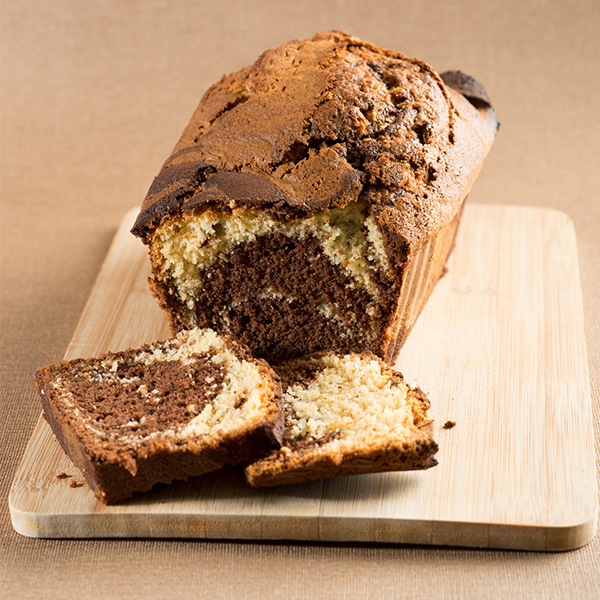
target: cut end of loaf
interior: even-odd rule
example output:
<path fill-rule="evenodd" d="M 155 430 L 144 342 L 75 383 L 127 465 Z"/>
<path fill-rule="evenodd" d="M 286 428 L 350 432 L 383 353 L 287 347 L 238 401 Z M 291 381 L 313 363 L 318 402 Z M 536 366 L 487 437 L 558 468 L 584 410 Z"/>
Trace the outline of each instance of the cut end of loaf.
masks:
<path fill-rule="evenodd" d="M 157 229 L 152 238 L 153 287 L 155 294 L 170 313 L 176 330 L 197 326 L 210 327 L 237 337 L 251 348 L 255 355 L 275 362 L 330 348 L 342 351 L 362 347 L 381 353 L 377 345 L 383 340 L 393 301 L 394 276 L 384 248 L 383 239 L 372 217 L 367 214 L 363 203 L 353 202 L 345 207 L 285 221 L 278 220 L 261 211 L 240 208 L 229 210 L 207 210 L 167 222 Z"/>

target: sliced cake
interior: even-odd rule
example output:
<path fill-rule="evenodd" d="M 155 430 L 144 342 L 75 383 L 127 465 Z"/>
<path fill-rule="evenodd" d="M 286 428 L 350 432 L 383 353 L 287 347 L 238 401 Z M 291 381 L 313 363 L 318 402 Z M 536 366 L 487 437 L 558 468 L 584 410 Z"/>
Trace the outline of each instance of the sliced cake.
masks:
<path fill-rule="evenodd" d="M 97 497 L 105 503 L 113 503 L 129 497 L 135 492 L 148 490 L 158 483 L 166 483 L 215 470 L 225 465 L 256 458 L 279 446 L 282 438 L 283 418 L 279 378 L 264 361 L 253 359 L 246 348 L 227 336 L 221 336 L 210 330 L 193 329 L 181 332 L 175 339 L 144 346 L 138 349 L 106 354 L 97 358 L 72 360 L 41 368 L 37 374 L 37 384 L 46 418 L 63 449 L 81 471 Z"/>
<path fill-rule="evenodd" d="M 276 369 L 282 380 L 285 429 L 282 446 L 246 467 L 245 474 L 248 484 L 254 487 L 264 487 L 304 482 L 322 478 L 389 471 L 426 469 L 437 464 L 434 457 L 438 447 L 432 436 L 432 425 L 426 414 L 430 404 L 424 393 L 420 389 L 406 384 L 401 374 L 370 353 L 342 355 L 330 353 L 295 360 L 279 365 Z"/>

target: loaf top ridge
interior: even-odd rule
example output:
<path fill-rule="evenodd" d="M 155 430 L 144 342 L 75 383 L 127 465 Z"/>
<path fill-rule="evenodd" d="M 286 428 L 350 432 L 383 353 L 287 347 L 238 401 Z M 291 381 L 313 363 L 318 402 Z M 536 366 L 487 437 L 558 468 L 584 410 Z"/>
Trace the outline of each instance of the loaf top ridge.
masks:
<path fill-rule="evenodd" d="M 206 92 L 174 150 L 151 185 L 132 232 L 146 241 L 158 225 L 187 211 L 201 210 L 207 206 L 227 208 L 242 206 L 258 208 L 280 218 L 301 217 L 322 210 L 345 206 L 352 201 L 362 201 L 376 221 L 383 220 L 410 244 L 435 233 L 452 219 L 470 188 L 493 141 L 498 123 L 485 93 L 463 95 L 456 90 L 465 79 L 455 75 L 446 81 L 424 62 L 373 45 L 341 31 L 330 31 L 301 42 L 297 40 L 263 53 L 255 63 L 223 78 Z"/>

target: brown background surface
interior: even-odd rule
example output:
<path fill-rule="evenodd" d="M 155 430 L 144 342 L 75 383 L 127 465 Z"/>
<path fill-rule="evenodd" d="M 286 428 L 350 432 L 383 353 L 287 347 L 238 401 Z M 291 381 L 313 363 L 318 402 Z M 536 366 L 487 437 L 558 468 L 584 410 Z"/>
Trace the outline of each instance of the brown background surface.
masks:
<path fill-rule="evenodd" d="M 581 550 L 552 554 L 380 545 L 309 544 L 148 540 L 37 540 L 20 537 L 12 530 L 7 500 L 10 484 L 40 411 L 32 379 L 37 366 L 61 360 L 116 228 L 126 210 L 139 204 L 206 88 L 224 74 L 251 62 L 266 48 L 336 27 L 373 42 L 425 60 L 439 71 L 458 67 L 486 84 L 503 126 L 469 201 L 554 207 L 572 216 L 578 237 L 597 452 L 600 427 L 600 104 L 600 3 L 588 1 L 356 1 L 150 1 L 2 0 L 1 160 L 1 268 L 0 536 L 0 597 L 13 598 L 101 597 L 323 598 L 600 598 L 600 535 Z"/>

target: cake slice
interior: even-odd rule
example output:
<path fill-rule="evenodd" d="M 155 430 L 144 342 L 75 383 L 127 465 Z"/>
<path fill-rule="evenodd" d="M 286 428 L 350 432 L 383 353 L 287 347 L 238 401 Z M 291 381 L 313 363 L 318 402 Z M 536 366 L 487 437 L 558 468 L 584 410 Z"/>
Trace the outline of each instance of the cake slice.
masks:
<path fill-rule="evenodd" d="M 366 349 L 392 364 L 444 268 L 460 221 L 461 208 L 493 143 L 499 125 L 486 92 L 473 80 L 455 71 L 441 76 L 424 62 L 369 43 L 340 31 L 332 31 L 266 51 L 255 63 L 223 78 L 207 91 L 176 146 L 152 184 L 132 230 L 148 246 L 152 267 L 150 286 L 161 307 L 167 311 L 174 331 L 203 326 L 236 336 L 257 356 L 276 362 L 319 351 L 359 352 Z"/>
<path fill-rule="evenodd" d="M 276 369 L 282 380 L 285 429 L 282 446 L 244 468 L 247 481 L 252 487 L 264 487 L 296 483 L 337 476 L 392 471 L 426 469 L 438 464 L 434 457 L 438 447 L 432 436 L 432 422 L 426 417 L 430 403 L 422 391 L 405 383 L 401 374 L 370 353 L 341 355 L 332 352 L 282 363 Z"/>
<path fill-rule="evenodd" d="M 128 498 L 135 492 L 148 490 L 156 484 L 195 476 L 259 456 L 280 445 L 283 429 L 280 379 L 264 361 L 252 358 L 246 348 L 227 336 L 221 336 L 210 330 L 194 329 L 182 332 L 175 339 L 144 346 L 138 349 L 106 354 L 97 358 L 71 360 L 42 368 L 37 373 L 37 384 L 46 418 L 63 449 L 83 474 L 96 496 L 102 501 L 109 504 Z"/>

